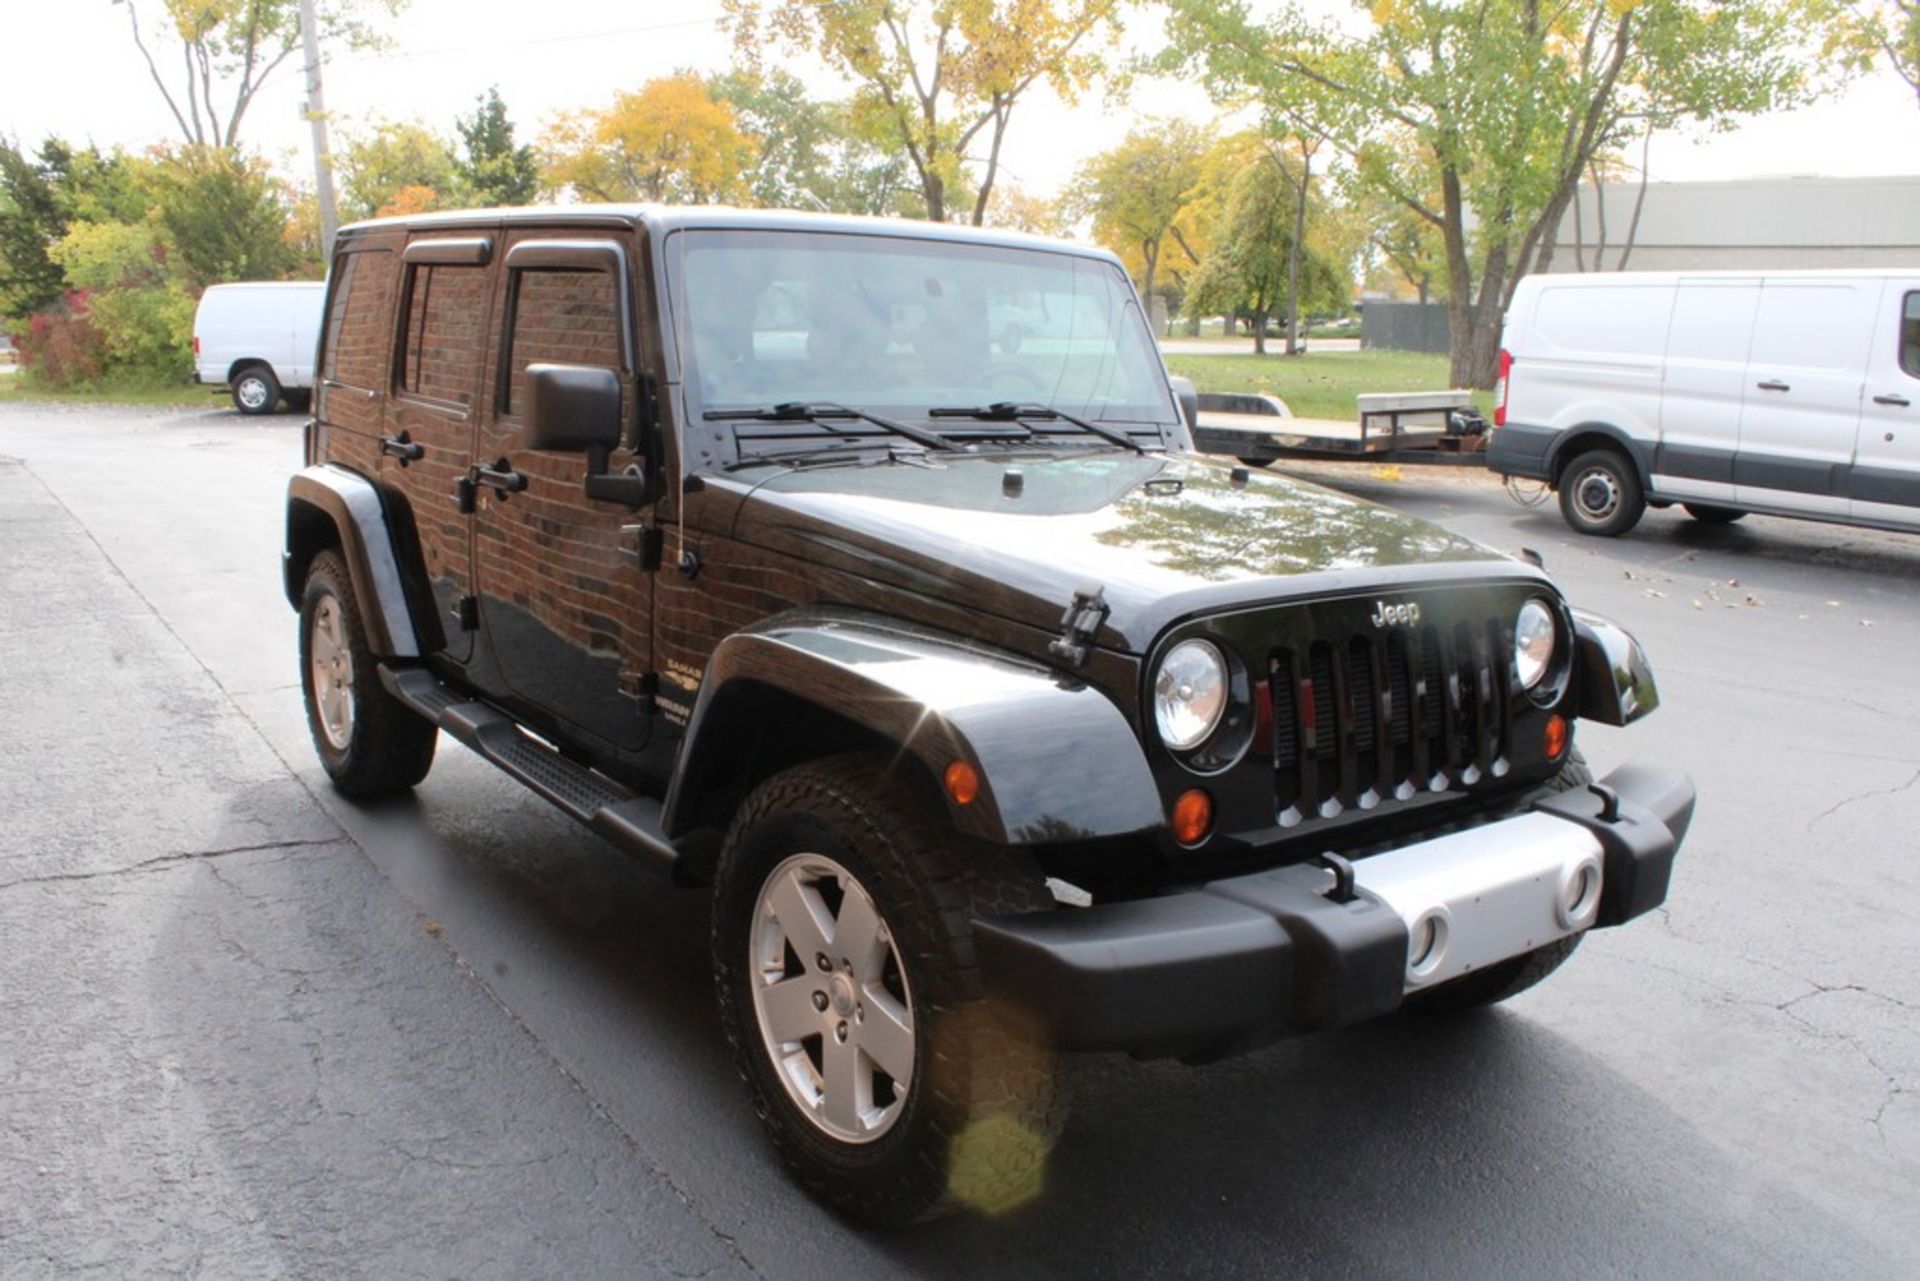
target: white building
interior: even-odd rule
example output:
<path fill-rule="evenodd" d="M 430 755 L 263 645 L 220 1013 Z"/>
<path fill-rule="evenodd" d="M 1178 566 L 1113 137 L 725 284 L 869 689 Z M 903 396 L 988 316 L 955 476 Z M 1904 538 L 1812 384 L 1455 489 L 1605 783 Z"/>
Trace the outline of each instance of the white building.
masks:
<path fill-rule="evenodd" d="M 1637 182 L 1606 183 L 1598 190 L 1586 183 L 1560 226 L 1548 271 L 1619 270 L 1624 249 L 1627 270 L 1792 269 L 1920 266 L 1920 176 L 1865 178 L 1815 177 L 1647 184 L 1637 228 L 1633 228 L 1635 203 L 1642 189 Z"/>

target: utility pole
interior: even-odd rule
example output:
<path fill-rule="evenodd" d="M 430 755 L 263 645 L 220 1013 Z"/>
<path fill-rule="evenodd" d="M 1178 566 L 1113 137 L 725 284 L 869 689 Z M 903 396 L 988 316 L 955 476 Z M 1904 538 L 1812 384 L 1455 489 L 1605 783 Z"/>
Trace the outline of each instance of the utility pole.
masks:
<path fill-rule="evenodd" d="M 316 0 L 300 0 L 300 24 L 306 62 L 306 95 L 305 110 L 311 128 L 317 200 L 320 216 L 323 254 L 330 259 L 332 246 L 339 225 L 322 83 L 319 39 L 315 17 Z"/>

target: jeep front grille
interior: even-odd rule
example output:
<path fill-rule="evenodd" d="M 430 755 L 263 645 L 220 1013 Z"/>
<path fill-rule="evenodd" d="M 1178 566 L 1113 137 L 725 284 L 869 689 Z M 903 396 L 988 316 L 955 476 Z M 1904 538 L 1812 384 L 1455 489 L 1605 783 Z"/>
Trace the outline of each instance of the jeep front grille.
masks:
<path fill-rule="evenodd" d="M 1303 648 L 1277 647 L 1270 652 L 1268 670 L 1277 815 L 1282 827 L 1409 800 L 1421 793 L 1470 788 L 1507 774 L 1510 725 L 1508 689 L 1511 640 L 1499 621 L 1418 626 L 1312 641 Z"/>

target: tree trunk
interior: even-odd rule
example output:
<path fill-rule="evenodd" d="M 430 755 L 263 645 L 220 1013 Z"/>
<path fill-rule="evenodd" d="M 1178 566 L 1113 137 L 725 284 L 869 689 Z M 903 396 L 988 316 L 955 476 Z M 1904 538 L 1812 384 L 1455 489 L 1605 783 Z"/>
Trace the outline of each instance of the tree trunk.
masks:
<path fill-rule="evenodd" d="M 1288 257 L 1286 355 L 1293 356 L 1300 355 L 1300 312 L 1299 281 L 1304 250 L 1304 236 L 1311 176 L 1311 155 L 1302 142 L 1302 167 L 1298 189 L 1292 237 Z"/>
<path fill-rule="evenodd" d="M 1254 350 L 1254 355 L 1266 355 L 1267 317 L 1265 310 L 1252 312 L 1250 321 L 1253 330 Z"/>
<path fill-rule="evenodd" d="M 1222 315 L 1223 325 L 1222 335 L 1226 338 L 1234 338 L 1236 331 L 1236 316 L 1231 312 L 1227 312 Z"/>

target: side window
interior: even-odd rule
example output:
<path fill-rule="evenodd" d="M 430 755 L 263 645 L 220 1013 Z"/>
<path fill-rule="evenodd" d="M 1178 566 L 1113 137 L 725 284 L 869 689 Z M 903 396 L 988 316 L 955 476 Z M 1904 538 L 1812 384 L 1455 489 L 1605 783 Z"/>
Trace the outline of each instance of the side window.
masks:
<path fill-rule="evenodd" d="M 391 253 L 381 250 L 348 252 L 339 259 L 340 279 L 333 292 L 327 323 L 326 353 L 321 377 L 357 388 L 376 390 L 386 385 L 387 357 L 390 345 Z"/>
<path fill-rule="evenodd" d="M 1901 367 L 1909 376 L 1920 378 L 1920 292 L 1908 292 L 1904 298 L 1900 332 L 1899 360 Z"/>
<path fill-rule="evenodd" d="M 528 364 L 549 362 L 602 366 L 619 370 L 623 365 L 618 291 L 614 277 L 607 271 L 540 268 L 515 270 L 510 288 L 512 306 L 505 368 L 507 372 L 499 413 L 508 417 L 518 417 L 524 409 L 525 373 Z"/>
<path fill-rule="evenodd" d="M 485 267 L 441 264 L 414 264 L 407 269 L 406 318 L 394 382 L 398 392 L 464 408 L 470 405 L 486 329 L 487 273 Z"/>

